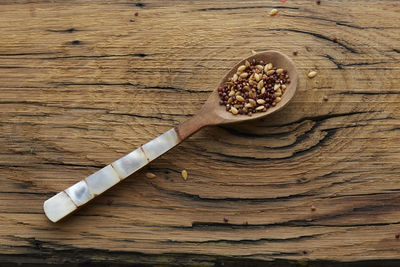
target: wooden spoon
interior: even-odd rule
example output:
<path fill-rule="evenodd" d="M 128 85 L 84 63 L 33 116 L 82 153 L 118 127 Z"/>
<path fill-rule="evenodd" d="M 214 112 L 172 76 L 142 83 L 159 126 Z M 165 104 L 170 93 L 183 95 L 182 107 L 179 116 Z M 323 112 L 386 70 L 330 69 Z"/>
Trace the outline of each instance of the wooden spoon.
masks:
<path fill-rule="evenodd" d="M 291 59 L 279 52 L 275 51 L 266 51 L 254 55 L 242 60 L 233 67 L 223 78 L 217 87 L 211 94 L 199 113 L 177 126 L 169 130 L 163 134 L 138 148 L 132 152 L 117 160 L 84 179 L 52 197 L 44 202 L 44 211 L 49 220 L 56 222 L 62 219 L 107 190 L 143 167 L 172 148 L 203 127 L 209 125 L 215 125 L 232 123 L 258 119 L 264 117 L 281 109 L 292 99 L 296 91 L 298 83 L 298 74 L 295 66 Z M 254 59 L 261 60 L 287 70 L 291 80 L 280 102 L 275 107 L 271 107 L 265 112 L 256 113 L 251 116 L 245 115 L 235 115 L 226 111 L 225 106 L 221 106 L 219 102 L 218 87 L 223 86 L 236 72 L 238 67 L 244 64 L 246 60 L 250 61 Z"/>

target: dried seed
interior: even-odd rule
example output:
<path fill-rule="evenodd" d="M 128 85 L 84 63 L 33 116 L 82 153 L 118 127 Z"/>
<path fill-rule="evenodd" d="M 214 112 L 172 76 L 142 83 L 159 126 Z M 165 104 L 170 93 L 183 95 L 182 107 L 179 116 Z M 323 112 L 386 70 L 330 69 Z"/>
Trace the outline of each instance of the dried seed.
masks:
<path fill-rule="evenodd" d="M 151 179 L 156 177 L 157 176 L 153 173 L 147 172 L 146 175 L 147 178 Z"/>
<path fill-rule="evenodd" d="M 257 82 L 261 79 L 261 75 L 257 74 L 256 72 L 254 75 L 254 77 Z"/>
<path fill-rule="evenodd" d="M 246 100 L 240 95 L 237 95 L 236 98 L 238 101 L 243 102 Z"/>
<path fill-rule="evenodd" d="M 230 97 L 235 95 L 235 91 L 233 90 L 231 90 L 228 96 Z"/>
<path fill-rule="evenodd" d="M 244 65 L 242 65 L 238 67 L 237 71 L 239 72 L 243 72 L 247 67 Z"/>
<path fill-rule="evenodd" d="M 315 77 L 317 74 L 317 72 L 315 71 L 310 71 L 307 76 L 309 77 L 307 78 L 311 78 L 310 79 Z"/>
<path fill-rule="evenodd" d="M 256 68 L 259 70 L 263 70 L 264 67 L 261 65 L 256 65 Z"/>
<path fill-rule="evenodd" d="M 229 104 L 233 102 L 233 98 L 231 97 L 230 96 L 227 102 Z"/>
<path fill-rule="evenodd" d="M 229 220 L 227 217 L 224 217 L 223 220 L 226 224 Z"/>
<path fill-rule="evenodd" d="M 244 72 L 242 73 L 241 73 L 239 77 L 242 78 L 247 78 L 248 77 L 248 73 Z"/>
<path fill-rule="evenodd" d="M 297 56 L 298 55 L 298 51 L 296 50 L 294 50 L 293 53 L 294 56 Z"/>
<path fill-rule="evenodd" d="M 275 73 L 275 70 L 271 69 L 273 70 L 269 70 L 265 73 L 268 75 L 271 75 Z"/>
<path fill-rule="evenodd" d="M 254 50 L 251 50 L 251 54 L 254 55 L 258 53 Z"/>
<path fill-rule="evenodd" d="M 278 12 L 278 10 L 276 9 L 272 9 L 269 13 L 270 16 L 275 16 Z"/>
<path fill-rule="evenodd" d="M 275 100 L 276 103 L 279 103 L 281 101 L 281 97 L 276 97 Z"/>
<path fill-rule="evenodd" d="M 284 84 L 282 84 L 281 87 L 284 91 L 286 89 L 286 85 Z"/>
<path fill-rule="evenodd" d="M 265 104 L 265 100 L 261 99 L 257 99 L 257 101 L 256 102 L 261 105 Z"/>
<path fill-rule="evenodd" d="M 317 210 L 316 209 L 316 208 L 313 204 L 311 207 L 312 212 L 313 211 Z"/>
<path fill-rule="evenodd" d="M 395 233 L 395 238 L 398 239 L 400 238 L 400 234 L 398 232 L 396 235 Z"/>
<path fill-rule="evenodd" d="M 261 94 L 264 94 L 266 90 L 264 86 L 261 90 Z"/>
<path fill-rule="evenodd" d="M 238 79 L 238 75 L 236 74 L 234 74 L 232 80 L 234 82 L 236 82 Z"/>
<path fill-rule="evenodd" d="M 248 103 L 246 103 L 245 106 L 245 108 L 251 108 L 254 106 L 252 104 Z"/>
<path fill-rule="evenodd" d="M 276 92 L 279 88 L 280 90 L 280 84 L 276 84 L 274 85 L 274 89 Z"/>
<path fill-rule="evenodd" d="M 255 109 L 258 111 L 260 111 L 264 109 L 264 106 L 259 106 Z"/>
<path fill-rule="evenodd" d="M 278 69 L 277 68 L 276 73 L 281 74 L 283 71 L 283 69 Z"/>
<path fill-rule="evenodd" d="M 264 68 L 264 72 L 266 72 L 271 69 L 273 68 L 273 64 L 271 63 L 267 64 L 266 64 Z"/>
<path fill-rule="evenodd" d="M 243 89 L 247 90 L 245 91 L 250 91 L 250 87 L 246 85 L 246 86 L 243 87 Z"/>
<path fill-rule="evenodd" d="M 256 101 L 253 99 L 249 99 L 249 103 L 253 106 L 256 106 Z"/>
<path fill-rule="evenodd" d="M 279 90 L 279 93 L 278 91 L 274 94 L 277 98 L 278 97 L 282 96 L 282 94 Z"/>
<path fill-rule="evenodd" d="M 188 174 L 186 170 L 182 170 L 181 174 L 184 180 L 187 180 L 188 176 Z"/>
<path fill-rule="evenodd" d="M 328 96 L 326 94 L 323 98 L 324 101 L 328 101 Z"/>
<path fill-rule="evenodd" d="M 232 106 L 230 110 L 231 112 L 231 113 L 235 115 L 239 113 L 238 112 L 237 108 L 233 107 Z"/>
<path fill-rule="evenodd" d="M 263 80 L 262 80 L 258 82 L 257 87 L 258 90 L 262 90 L 261 89 L 264 85 L 264 84 Z"/>
<path fill-rule="evenodd" d="M 249 67 L 250 67 L 250 62 L 246 60 L 245 63 L 246 68 Z"/>

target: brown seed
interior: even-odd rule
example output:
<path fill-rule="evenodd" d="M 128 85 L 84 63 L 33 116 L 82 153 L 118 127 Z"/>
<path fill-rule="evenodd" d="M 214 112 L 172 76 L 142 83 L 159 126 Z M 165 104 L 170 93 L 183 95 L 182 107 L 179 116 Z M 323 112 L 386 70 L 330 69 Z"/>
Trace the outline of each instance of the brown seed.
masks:
<path fill-rule="evenodd" d="M 157 176 L 153 173 L 147 172 L 146 175 L 147 178 L 152 179 L 156 177 Z"/>
<path fill-rule="evenodd" d="M 229 220 L 227 217 L 224 217 L 223 220 L 226 224 Z"/>
<path fill-rule="evenodd" d="M 182 176 L 184 180 L 187 180 L 188 176 L 188 174 L 186 170 L 182 170 L 181 173 Z"/>
<path fill-rule="evenodd" d="M 311 211 L 315 211 L 316 209 L 316 208 L 313 204 L 311 207 Z"/>
<path fill-rule="evenodd" d="M 296 56 L 298 55 L 298 51 L 296 49 L 294 52 L 293 50 L 293 55 Z"/>
<path fill-rule="evenodd" d="M 276 9 L 272 9 L 269 13 L 270 16 L 275 16 L 278 12 L 278 10 Z"/>
<path fill-rule="evenodd" d="M 395 236 L 396 239 L 399 239 L 400 238 L 400 234 L 398 233 L 396 233 Z"/>
<path fill-rule="evenodd" d="M 326 94 L 323 98 L 324 101 L 328 101 L 328 96 Z"/>
<path fill-rule="evenodd" d="M 310 79 L 315 77 L 317 74 L 317 72 L 315 71 L 310 71 L 307 76 L 309 77 L 307 78 L 311 78 Z"/>

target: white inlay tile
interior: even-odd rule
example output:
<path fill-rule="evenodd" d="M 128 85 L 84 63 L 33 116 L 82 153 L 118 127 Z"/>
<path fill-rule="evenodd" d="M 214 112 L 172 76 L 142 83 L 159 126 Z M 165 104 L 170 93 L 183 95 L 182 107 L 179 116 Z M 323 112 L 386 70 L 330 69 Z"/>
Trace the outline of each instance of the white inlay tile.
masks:
<path fill-rule="evenodd" d="M 172 148 L 178 144 L 178 138 L 176 133 L 174 129 L 171 129 L 168 131 L 156 138 L 143 145 L 142 147 L 146 155 L 149 159 L 151 161 L 158 157 Z"/>
<path fill-rule="evenodd" d="M 74 203 L 78 206 L 80 206 L 86 203 L 94 197 L 89 191 L 89 189 L 85 181 L 83 180 L 82 180 L 65 190 L 65 191 Z"/>
<path fill-rule="evenodd" d="M 140 147 L 132 152 L 121 158 L 111 164 L 119 175 L 120 179 L 124 179 L 133 173 L 147 164 L 148 162 L 145 156 L 141 150 Z"/>
<path fill-rule="evenodd" d="M 74 204 L 68 195 L 64 192 L 61 192 L 56 195 L 45 201 L 43 207 L 46 215 L 50 221 L 55 222 L 59 221 L 61 219 L 72 212 L 77 209 L 76 205 Z"/>
<path fill-rule="evenodd" d="M 120 180 L 118 175 L 111 165 L 107 165 L 107 166 L 103 168 L 95 173 L 91 175 L 86 178 L 85 179 L 89 189 L 90 193 L 94 195 L 98 195 L 102 193 L 113 186 L 113 185 L 117 184 Z"/>

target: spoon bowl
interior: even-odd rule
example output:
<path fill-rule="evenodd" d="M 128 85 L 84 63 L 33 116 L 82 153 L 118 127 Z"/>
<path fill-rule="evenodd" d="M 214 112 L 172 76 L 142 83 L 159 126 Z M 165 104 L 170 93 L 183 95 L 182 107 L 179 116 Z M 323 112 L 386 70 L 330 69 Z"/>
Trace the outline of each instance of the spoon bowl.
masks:
<path fill-rule="evenodd" d="M 293 97 L 296 91 L 298 83 L 298 74 L 294 63 L 285 55 L 276 51 L 268 51 L 256 54 L 244 59 L 235 65 L 223 78 L 220 82 L 218 87 L 213 91 L 199 113 L 154 139 L 89 176 L 57 194 L 44 202 L 44 212 L 50 221 L 56 222 L 68 216 L 83 206 L 96 197 L 142 168 L 150 162 L 168 151 L 204 126 L 240 122 L 257 119 L 264 117 L 283 108 Z M 275 107 L 271 107 L 265 112 L 256 113 L 252 116 L 244 115 L 234 115 L 226 110 L 225 106 L 219 104 L 220 99 L 218 92 L 218 88 L 223 86 L 236 72 L 238 67 L 244 64 L 246 60 L 250 61 L 254 59 L 270 63 L 280 68 L 286 69 L 291 80 L 286 89 L 281 100 Z"/>
<path fill-rule="evenodd" d="M 247 121 L 261 118 L 271 114 L 281 109 L 288 104 L 295 94 L 298 86 L 298 73 L 294 63 L 287 55 L 277 51 L 264 51 L 266 52 L 261 52 L 244 59 L 237 63 L 221 80 L 218 86 L 211 94 L 202 108 L 199 115 L 204 114 L 211 114 L 207 116 L 209 121 L 213 121 L 213 124 L 223 124 Z M 282 97 L 282 100 L 273 107 L 268 108 L 265 112 L 261 112 L 255 113 L 251 116 L 245 115 L 234 115 L 230 112 L 226 111 L 225 106 L 219 104 L 220 98 L 218 92 L 218 87 L 223 87 L 228 80 L 236 73 L 239 66 L 244 65 L 246 60 L 250 62 L 254 60 L 258 61 L 262 60 L 266 63 L 271 63 L 275 66 L 281 68 L 286 69 L 291 81 Z"/>

